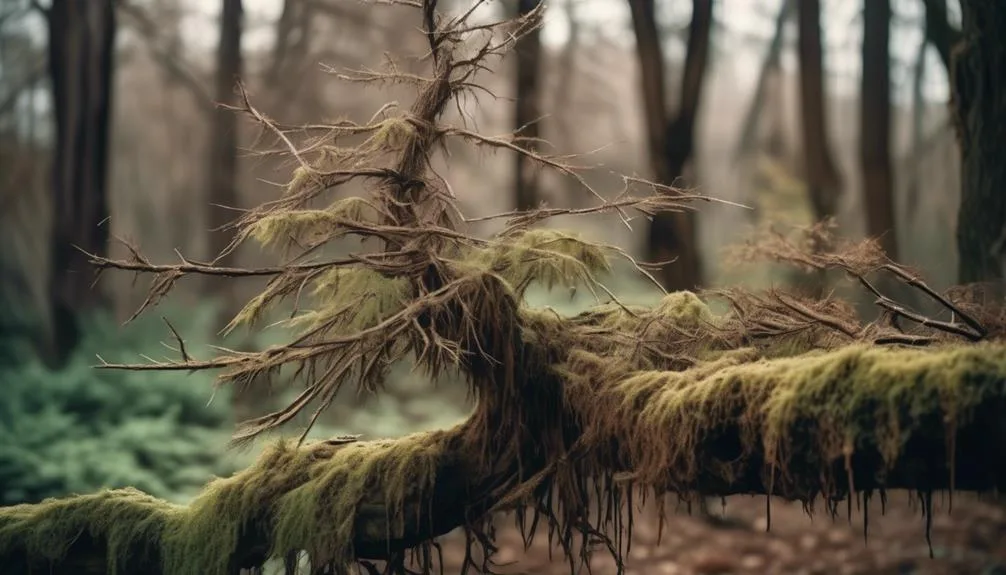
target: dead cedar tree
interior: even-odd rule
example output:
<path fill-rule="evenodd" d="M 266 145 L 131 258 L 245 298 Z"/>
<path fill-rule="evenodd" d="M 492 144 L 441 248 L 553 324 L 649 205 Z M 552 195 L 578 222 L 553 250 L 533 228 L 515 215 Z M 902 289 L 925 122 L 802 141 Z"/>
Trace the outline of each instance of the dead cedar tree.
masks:
<path fill-rule="evenodd" d="M 225 575 L 279 561 L 290 574 L 306 559 L 312 573 L 346 573 L 355 566 L 371 573 L 433 572 L 437 567 L 437 537 L 460 526 L 468 537 L 468 567 L 489 571 L 493 568 L 493 515 L 509 511 L 528 541 L 542 528 L 563 547 L 572 572 L 597 545 L 621 561 L 631 537 L 633 499 L 756 494 L 824 504 L 832 514 L 845 502 L 899 488 L 916 494 L 929 518 L 933 491 L 994 491 L 1006 488 L 1006 463 L 998 449 L 1006 440 L 1006 350 L 1003 317 L 958 295 L 933 292 L 916 274 L 889 261 L 872 242 L 839 246 L 829 254 L 816 249 L 827 229 L 810 229 L 805 246 L 775 235 L 748 246 L 746 256 L 770 257 L 809 269 L 839 269 L 875 296 L 883 319 L 865 324 L 844 301 L 738 290 L 669 293 L 653 308 L 622 305 L 598 280 L 621 251 L 533 225 L 553 216 L 605 212 L 629 224 L 631 216 L 686 209 L 701 197 L 626 176 L 623 191 L 587 209 L 548 209 L 502 214 L 503 230 L 487 240 L 468 235 L 451 186 L 432 169 L 430 159 L 450 139 L 521 154 L 588 187 L 569 159 L 528 150 L 509 136 L 491 137 L 442 122 L 444 111 L 482 93 L 475 75 L 541 22 L 541 8 L 512 22 L 476 23 L 472 9 L 451 17 L 433 13 L 429 3 L 401 0 L 426 12 L 427 75 L 370 71 L 338 75 L 349 82 L 411 82 L 419 93 L 409 110 L 385 105 L 367 122 L 288 127 L 262 115 L 244 94 L 239 109 L 272 135 L 296 166 L 285 193 L 237 220 L 234 246 L 250 238 L 294 252 L 285 264 L 266 268 L 224 268 L 190 261 L 158 266 L 136 252 L 128 261 L 91 257 L 95 266 L 153 274 L 147 308 L 187 274 L 271 278 L 265 290 L 246 305 L 231 325 L 248 324 L 283 300 L 293 301 L 292 342 L 255 353 L 225 353 L 206 361 L 190 358 L 179 336 L 179 361 L 103 368 L 220 371 L 220 383 L 242 389 L 290 367 L 306 387 L 287 407 L 241 425 L 235 440 L 247 441 L 313 408 L 312 423 L 347 382 L 378 393 L 389 365 L 407 357 L 432 378 L 450 369 L 463 373 L 477 402 L 471 416 L 457 427 L 388 440 L 279 441 L 246 470 L 211 482 L 189 506 L 172 505 L 127 488 L 0 509 L 0 564 L 20 572 Z M 573 318 L 526 306 L 523 295 L 533 282 L 591 289 L 605 302 Z M 874 287 L 876 274 L 891 274 L 944 308 L 945 315 L 930 318 L 900 304 Z M 317 255 L 326 243 L 345 236 L 362 237 L 371 250 L 332 260 Z M 368 182 L 370 193 L 314 208 L 330 191 L 356 179 Z M 720 298 L 730 305 L 725 315 L 711 312 L 708 298 Z M 339 146 L 349 135 L 366 140 L 356 147 Z"/>

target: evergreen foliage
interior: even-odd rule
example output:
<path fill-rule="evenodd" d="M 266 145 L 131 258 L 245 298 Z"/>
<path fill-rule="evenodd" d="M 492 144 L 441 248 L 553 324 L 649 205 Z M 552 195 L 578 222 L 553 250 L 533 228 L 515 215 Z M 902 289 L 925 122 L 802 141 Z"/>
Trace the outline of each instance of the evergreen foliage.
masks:
<path fill-rule="evenodd" d="M 212 377 L 196 374 L 191 382 L 179 382 L 177 374 L 95 370 L 96 355 L 134 356 L 138 354 L 159 355 L 160 342 L 170 338 L 169 330 L 157 316 L 144 317 L 123 329 L 107 316 L 87 317 L 83 323 L 86 334 L 79 349 L 63 369 L 52 372 L 35 359 L 0 369 L 4 399 L 0 404 L 0 505 L 39 501 L 47 497 L 131 486 L 161 498 L 184 500 L 214 475 L 229 472 L 220 455 L 230 426 L 228 393 L 226 389 L 210 402 Z M 189 333 L 205 333 L 205 327 L 195 321 L 183 326 Z"/>

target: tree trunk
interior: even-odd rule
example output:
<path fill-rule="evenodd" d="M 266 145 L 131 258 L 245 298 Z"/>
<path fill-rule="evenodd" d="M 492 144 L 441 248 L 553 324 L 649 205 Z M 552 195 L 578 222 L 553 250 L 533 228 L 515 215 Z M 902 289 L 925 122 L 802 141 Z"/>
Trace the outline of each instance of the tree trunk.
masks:
<path fill-rule="evenodd" d="M 909 179 L 906 188 L 905 200 L 906 220 L 908 224 L 914 222 L 919 202 L 921 179 L 920 171 L 925 127 L 924 116 L 926 105 L 923 89 L 925 81 L 926 55 L 929 42 L 924 38 L 920 43 L 914 67 L 912 91 L 910 150 L 909 154 L 910 164 L 908 175 Z"/>
<path fill-rule="evenodd" d="M 652 169 L 658 182 L 674 186 L 694 152 L 694 130 L 704 81 L 712 23 L 712 0 L 694 0 L 682 84 L 682 92 L 677 114 L 671 119 L 666 109 L 664 82 L 664 61 L 656 22 L 654 0 L 629 0 L 637 47 Z M 655 262 L 674 262 L 663 267 L 658 275 L 665 288 L 672 291 L 695 289 L 703 284 L 702 269 L 697 248 L 696 222 L 692 213 L 660 214 L 653 218 L 648 234 L 647 249 L 649 259 Z"/>
<path fill-rule="evenodd" d="M 962 157 L 961 203 L 958 222 L 959 282 L 964 283 L 1003 280 L 1006 252 L 1006 164 L 1003 160 L 1002 145 L 1006 137 L 1006 51 L 1002 38 L 1006 31 L 1006 3 L 978 0 L 962 0 L 963 39 L 953 62 L 952 86 Z"/>
<path fill-rule="evenodd" d="M 571 152 L 575 151 L 574 138 L 577 118 L 574 94 L 578 93 L 580 86 L 577 79 L 580 74 L 578 64 L 581 47 L 582 26 L 577 9 L 577 0 L 564 0 L 562 7 L 568 22 L 568 38 L 559 57 L 558 78 L 551 109 L 557 112 L 557 120 L 554 125 L 556 133 L 556 146 Z M 567 176 L 564 180 L 564 189 L 567 205 L 578 207 L 583 207 L 583 190 L 579 182 Z"/>
<path fill-rule="evenodd" d="M 862 68 L 860 122 L 860 158 L 868 235 L 879 240 L 881 246 L 890 259 L 897 261 L 899 257 L 896 233 L 896 222 L 893 192 L 893 176 L 890 154 L 890 86 L 889 69 L 890 65 L 889 46 L 891 11 L 889 0 L 866 0 L 864 11 L 864 37 L 862 45 Z"/>
<path fill-rule="evenodd" d="M 10 49 L 10 45 L 23 38 L 22 22 L 18 13 L 13 10 L 0 15 L 0 66 L 3 72 L 0 87 L 0 367 L 17 364 L 34 355 L 45 355 L 50 346 L 51 330 L 50 308 L 48 295 L 50 202 L 39 176 L 39 167 L 48 165 L 50 157 L 35 135 L 34 100 L 38 82 L 47 73 L 43 56 L 32 51 Z M 26 117 L 22 125 L 21 112 Z M 28 108 L 22 112 L 22 103 Z"/>
<path fill-rule="evenodd" d="M 228 265 L 233 261 L 232 254 L 227 253 L 234 235 L 232 230 L 226 228 L 237 217 L 233 209 L 238 205 L 237 176 L 238 117 L 235 111 L 226 108 L 237 104 L 236 84 L 242 73 L 241 41 L 243 12 L 241 0 L 223 0 L 220 22 L 220 37 L 217 54 L 215 92 L 217 106 L 212 115 L 208 172 L 208 221 L 210 228 L 210 255 L 221 265 Z M 210 284 L 210 291 L 220 300 L 223 323 L 229 321 L 235 312 L 229 288 L 232 282 L 215 281 Z"/>
<path fill-rule="evenodd" d="M 275 25 L 275 39 L 269 64 L 264 76 L 265 85 L 270 88 L 272 101 L 271 108 L 289 107 L 303 102 L 297 98 L 305 91 L 305 85 L 300 79 L 309 72 L 308 67 L 316 64 L 307 57 L 310 51 L 312 34 L 312 23 L 316 16 L 315 12 L 316 4 L 306 0 L 285 0 L 281 14 Z M 337 19 L 341 15 L 337 12 L 331 15 Z"/>
<path fill-rule="evenodd" d="M 536 148 L 536 141 L 539 137 L 539 120 L 541 115 L 539 104 L 539 88 L 541 51 L 540 27 L 536 27 L 516 42 L 515 50 L 517 59 L 515 117 L 515 136 L 527 139 L 522 141 L 520 146 L 532 150 Z M 516 206 L 517 210 L 529 210 L 538 207 L 540 200 L 537 187 L 537 179 L 534 165 L 524 156 L 517 153 L 515 161 L 515 177 L 514 181 Z M 518 17 L 525 17 L 539 7 L 541 0 L 518 0 Z"/>
<path fill-rule="evenodd" d="M 50 210 L 51 202 L 46 196 L 45 179 L 39 176 L 39 168 L 49 165 L 49 155 L 34 138 L 14 139 L 8 130 L 0 141 L 0 367 L 20 365 L 26 358 L 39 357 L 51 364 L 55 358 L 52 337 L 52 322 L 48 280 L 50 272 L 49 258 L 50 240 L 48 229 L 51 223 Z"/>
<path fill-rule="evenodd" d="M 819 221 L 832 217 L 836 214 L 841 187 L 841 180 L 830 150 L 824 101 L 824 83 L 823 60 L 820 21 L 820 0 L 800 0 L 797 4 L 798 26 L 798 50 L 800 74 L 800 93 L 805 172 L 804 176 L 815 217 Z"/>
<path fill-rule="evenodd" d="M 304 2 L 300 0 L 284 0 L 280 16 L 276 23 L 275 30 L 275 38 L 269 67 L 265 75 L 265 80 L 271 85 L 275 85 L 283 79 L 282 73 L 284 66 L 287 62 L 287 55 L 296 34 L 299 20 L 299 15 L 304 9 Z"/>
<path fill-rule="evenodd" d="M 49 63 L 56 133 L 52 180 L 53 226 L 52 230 L 50 291 L 53 319 L 53 343 L 57 359 L 65 359 L 79 341 L 78 313 L 106 304 L 100 289 L 92 286 L 94 275 L 81 249 L 96 255 L 105 255 L 109 236 L 107 222 L 109 211 L 107 198 L 113 57 L 116 24 L 114 3 L 110 0 L 80 2 L 69 0 L 54 0 L 48 10 L 49 32 Z"/>
<path fill-rule="evenodd" d="M 953 57 L 952 52 L 954 47 L 961 39 L 961 32 L 950 25 L 946 0 L 924 0 L 925 10 L 925 35 L 927 39 L 937 50 L 942 61 L 949 73 Z"/>
<path fill-rule="evenodd" d="M 785 38 L 785 26 L 789 19 L 793 6 L 793 0 L 784 0 L 776 18 L 774 33 L 764 59 L 753 98 L 746 114 L 740 137 L 734 153 L 735 161 L 755 149 L 761 114 L 771 91 L 770 86 L 773 82 L 779 84 L 781 77 L 781 71 L 780 60 Z M 770 143 L 773 148 L 778 147 L 780 143 L 773 138 Z M 777 148 L 772 152 L 779 152 Z"/>

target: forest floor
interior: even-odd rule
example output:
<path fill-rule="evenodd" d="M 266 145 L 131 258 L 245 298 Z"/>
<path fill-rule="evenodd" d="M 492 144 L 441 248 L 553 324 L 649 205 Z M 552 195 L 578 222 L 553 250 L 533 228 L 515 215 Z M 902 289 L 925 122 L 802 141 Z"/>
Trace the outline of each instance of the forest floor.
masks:
<path fill-rule="evenodd" d="M 1006 575 L 1006 505 L 982 502 L 973 497 L 955 495 L 950 513 L 947 499 L 934 496 L 931 534 L 933 559 L 926 538 L 926 521 L 917 502 L 910 506 L 907 493 L 893 493 L 888 499 L 886 513 L 882 516 L 879 498 L 874 497 L 869 510 L 869 533 L 864 542 L 862 514 L 854 508 L 851 523 L 847 517 L 845 504 L 840 505 L 840 515 L 834 519 L 820 508 L 809 518 L 800 504 L 772 501 L 770 531 L 766 531 L 766 498 L 736 497 L 728 499 L 724 513 L 719 503 L 710 503 L 711 515 L 722 520 L 711 520 L 695 514 L 675 513 L 669 504 L 661 541 L 658 545 L 656 511 L 641 513 L 635 517 L 631 549 L 626 560 L 626 575 L 827 574 L 857 574 L 926 575 L 949 574 Z M 569 567 L 557 549 L 550 561 L 545 530 L 541 531 L 528 551 L 524 551 L 519 533 L 507 520 L 501 520 L 497 540 L 500 550 L 496 557 L 497 573 L 531 575 L 568 575 Z M 443 541 L 445 573 L 458 573 L 464 554 L 462 536 L 454 532 Z M 590 561 L 592 575 L 613 575 L 617 570 L 605 550 L 598 550 Z"/>

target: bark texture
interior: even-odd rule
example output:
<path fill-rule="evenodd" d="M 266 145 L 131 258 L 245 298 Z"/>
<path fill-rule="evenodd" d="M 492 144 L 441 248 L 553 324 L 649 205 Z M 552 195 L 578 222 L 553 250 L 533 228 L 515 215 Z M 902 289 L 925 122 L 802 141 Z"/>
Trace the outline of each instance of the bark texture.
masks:
<path fill-rule="evenodd" d="M 1006 3 L 966 0 L 962 2 L 963 18 L 963 41 L 957 50 L 952 73 L 952 92 L 962 156 L 962 183 L 957 235 L 959 259 L 959 282 L 964 283 L 1003 280 L 1006 262 L 1006 163 L 1003 159 L 1002 145 L 1006 138 L 1006 45 L 1002 40 L 1006 31 Z"/>

